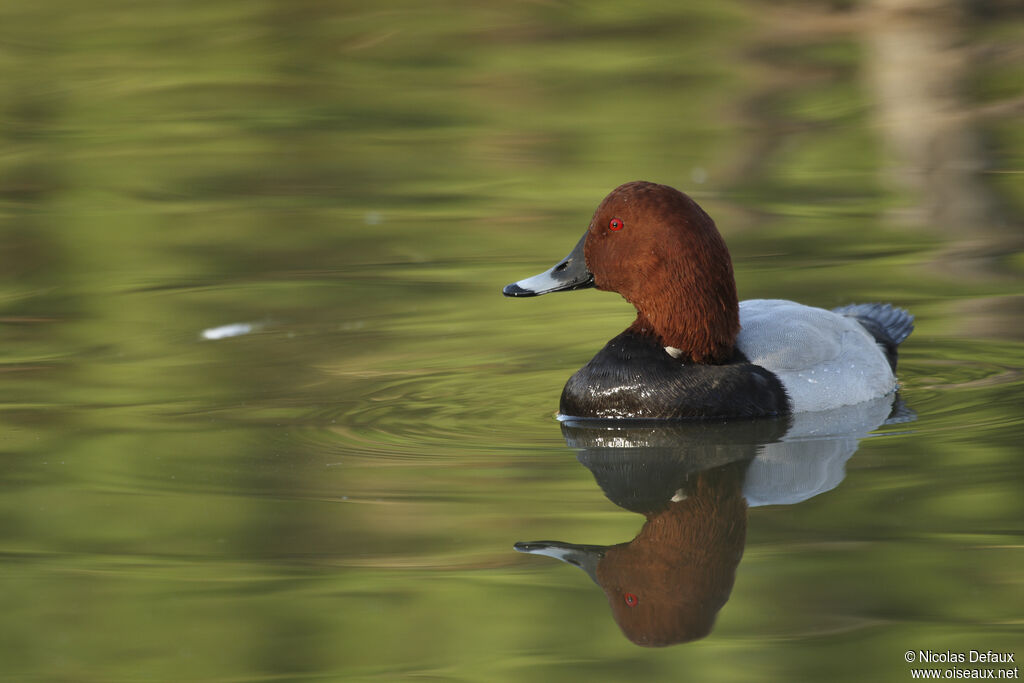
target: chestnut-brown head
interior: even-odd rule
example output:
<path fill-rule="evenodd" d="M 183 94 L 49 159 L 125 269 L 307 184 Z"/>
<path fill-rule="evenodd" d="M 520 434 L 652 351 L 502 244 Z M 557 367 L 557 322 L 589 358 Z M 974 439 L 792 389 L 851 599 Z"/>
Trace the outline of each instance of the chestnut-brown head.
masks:
<path fill-rule="evenodd" d="M 588 229 L 584 246 L 585 261 L 597 288 L 617 292 L 637 308 L 638 316 L 633 326 L 634 331 L 656 335 L 663 345 L 677 348 L 695 362 L 723 362 L 730 356 L 739 330 L 738 302 L 731 260 L 725 244 L 712 219 L 688 196 L 668 186 L 639 181 L 625 184 L 612 191 L 598 207 Z"/>
<path fill-rule="evenodd" d="M 688 196 L 668 186 L 639 181 L 618 186 L 600 203 L 584 236 L 566 258 L 544 273 L 505 286 L 504 295 L 522 297 L 592 287 L 619 293 L 636 307 L 638 315 L 630 330 L 657 338 L 661 345 L 677 349 L 681 358 L 700 363 L 725 362 L 731 357 L 739 329 L 739 309 L 730 255 L 712 219 Z"/>

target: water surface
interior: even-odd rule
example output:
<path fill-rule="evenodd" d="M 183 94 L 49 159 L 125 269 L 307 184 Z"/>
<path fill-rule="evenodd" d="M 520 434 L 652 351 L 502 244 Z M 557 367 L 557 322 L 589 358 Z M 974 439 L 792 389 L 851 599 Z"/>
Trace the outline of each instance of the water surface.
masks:
<path fill-rule="evenodd" d="M 615 3 L 392 4 L 372 10 L 345 3 L 244 3 L 210 0 L 163 8 L 123 2 L 7 4 L 0 8 L 0 240 L 3 353 L 0 660 L 10 680 L 391 680 L 408 676 L 463 680 L 749 680 L 908 680 L 907 649 L 1020 651 L 1022 640 L 1022 501 L 1021 169 L 1024 152 L 1019 113 L 1024 18 L 1005 3 L 963 17 L 891 18 L 859 4 L 831 10 L 710 2 L 676 8 L 653 2 L 626 9 Z M 501 286 L 547 267 L 571 249 L 606 191 L 640 177 L 690 192 L 716 219 L 732 251 L 741 298 L 790 298 L 825 307 L 882 299 L 910 309 L 918 322 L 900 357 L 901 397 L 916 419 L 876 422 L 837 439 L 809 439 L 806 466 L 822 465 L 820 481 L 784 498 L 744 486 L 759 452 L 785 442 L 785 434 L 701 436 L 700 449 L 741 451 L 714 464 L 733 501 L 747 500 L 742 554 L 710 632 L 687 643 L 658 649 L 637 647 L 618 626 L 605 595 L 585 574 L 551 559 L 514 552 L 513 543 L 546 539 L 604 547 L 636 538 L 646 518 L 625 508 L 553 416 L 563 381 L 631 320 L 631 308 L 614 294 L 584 291 L 520 301 L 502 299 Z M 917 58 L 943 65 L 948 88 L 911 68 Z"/>

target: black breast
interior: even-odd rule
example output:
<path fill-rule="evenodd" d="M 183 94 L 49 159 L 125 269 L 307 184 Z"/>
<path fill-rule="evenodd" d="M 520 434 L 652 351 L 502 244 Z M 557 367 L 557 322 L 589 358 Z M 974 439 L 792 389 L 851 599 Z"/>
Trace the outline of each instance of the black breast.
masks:
<path fill-rule="evenodd" d="M 752 364 L 738 351 L 728 363 L 716 365 L 691 363 L 671 357 L 656 340 L 627 330 L 613 339 L 592 359 L 569 379 L 563 390 L 560 402 L 560 412 L 566 416 L 608 418 L 672 418 L 691 419 L 725 417 L 756 417 L 786 414 L 790 411 L 789 400 L 781 383 L 776 376 L 762 367 Z"/>

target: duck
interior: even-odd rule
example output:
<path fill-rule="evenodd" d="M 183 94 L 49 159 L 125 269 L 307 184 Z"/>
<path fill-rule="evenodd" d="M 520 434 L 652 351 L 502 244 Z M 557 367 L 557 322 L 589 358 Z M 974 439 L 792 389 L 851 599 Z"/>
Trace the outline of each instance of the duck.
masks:
<path fill-rule="evenodd" d="M 830 310 L 779 299 L 739 300 L 730 253 L 712 218 L 688 195 L 667 185 L 637 180 L 618 186 L 600 202 L 583 236 L 566 257 L 546 271 L 504 286 L 504 296 L 518 298 L 591 288 L 618 293 L 636 308 L 636 319 L 565 382 L 559 403 L 559 418 L 690 419 L 750 418 L 829 410 L 895 395 L 898 347 L 913 331 L 914 316 L 890 303 L 851 304 Z"/>

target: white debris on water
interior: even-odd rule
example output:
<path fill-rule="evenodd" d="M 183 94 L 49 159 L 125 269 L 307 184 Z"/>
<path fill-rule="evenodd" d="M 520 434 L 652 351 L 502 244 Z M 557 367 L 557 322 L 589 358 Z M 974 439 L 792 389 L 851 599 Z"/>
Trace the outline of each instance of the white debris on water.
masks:
<path fill-rule="evenodd" d="M 233 323 L 216 327 L 206 329 L 201 332 L 201 338 L 207 340 L 217 340 L 240 336 L 253 332 L 259 329 L 261 325 L 257 323 Z"/>

